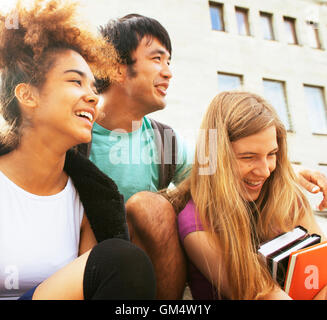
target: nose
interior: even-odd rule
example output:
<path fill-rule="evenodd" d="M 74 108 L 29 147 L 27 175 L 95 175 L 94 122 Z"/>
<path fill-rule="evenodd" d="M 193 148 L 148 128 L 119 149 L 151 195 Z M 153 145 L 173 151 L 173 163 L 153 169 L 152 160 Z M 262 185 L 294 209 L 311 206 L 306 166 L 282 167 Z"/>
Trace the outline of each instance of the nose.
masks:
<path fill-rule="evenodd" d="M 166 79 L 171 79 L 172 77 L 172 73 L 168 64 L 164 64 L 164 65 L 161 71 L 162 76 Z"/>
<path fill-rule="evenodd" d="M 98 104 L 99 100 L 99 96 L 92 91 L 93 92 L 90 92 L 86 94 L 84 100 L 89 104 L 93 104 L 91 105 L 96 106 Z"/>
<path fill-rule="evenodd" d="M 270 163 L 266 160 L 268 159 L 263 159 L 257 163 L 255 169 L 254 167 L 253 173 L 259 177 L 263 178 L 267 178 L 270 176 L 271 172 Z"/>

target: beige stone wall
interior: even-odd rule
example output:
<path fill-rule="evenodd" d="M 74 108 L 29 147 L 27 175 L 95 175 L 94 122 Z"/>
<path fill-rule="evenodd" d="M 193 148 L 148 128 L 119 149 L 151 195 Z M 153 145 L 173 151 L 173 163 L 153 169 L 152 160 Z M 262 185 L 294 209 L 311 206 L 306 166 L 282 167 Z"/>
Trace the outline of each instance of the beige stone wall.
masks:
<path fill-rule="evenodd" d="M 290 155 L 292 160 L 314 168 L 319 163 L 327 163 L 327 136 L 312 135 L 308 120 L 308 110 L 305 102 L 303 83 L 327 87 L 327 57 L 325 48 L 327 47 L 327 7 L 324 1 L 286 0 L 220 0 L 224 5 L 226 32 L 212 31 L 208 3 L 204 0 L 109 0 L 85 1 L 88 16 L 94 23 L 101 24 L 111 18 L 134 12 L 151 16 L 159 20 L 169 31 L 173 44 L 173 52 L 172 69 L 174 76 L 169 89 L 168 104 L 165 110 L 152 114 L 155 118 L 165 121 L 175 127 L 191 140 L 199 125 L 202 116 L 211 99 L 218 91 L 217 72 L 235 73 L 243 75 L 245 88 L 263 95 L 262 77 L 286 82 L 287 99 L 294 132 L 289 134 Z M 249 8 L 251 36 L 241 36 L 237 35 L 234 5 Z M 323 50 L 313 49 L 308 46 L 305 30 L 305 21 L 310 19 L 319 22 L 321 26 L 320 34 Z M 263 40 L 258 11 L 272 12 L 276 41 Z M 284 27 L 282 21 L 283 15 L 297 18 L 297 32 L 300 45 L 288 45 L 285 40 Z"/>
<path fill-rule="evenodd" d="M 109 18 L 118 17 L 133 12 L 150 16 L 159 20 L 167 29 L 171 36 L 173 47 L 173 54 L 171 67 L 174 75 L 169 89 L 167 109 L 153 114 L 154 118 L 165 122 L 176 128 L 189 141 L 193 144 L 203 114 L 209 103 L 218 90 L 217 71 L 243 75 L 245 89 L 263 94 L 262 78 L 284 81 L 286 85 L 287 100 L 294 132 L 288 133 L 290 160 L 311 168 L 317 167 L 319 162 L 327 164 L 327 135 L 313 135 L 308 120 L 308 111 L 304 96 L 303 83 L 327 88 L 327 1 L 301 0 L 222 0 L 216 1 L 224 4 L 224 9 L 226 32 L 213 31 L 211 27 L 208 0 L 101 0 L 85 1 L 87 16 L 96 24 L 104 24 Z M 237 31 L 234 6 L 249 8 L 251 36 L 238 36 Z M 319 23 L 322 49 L 313 49 L 308 46 L 305 24 L 306 20 L 312 20 Z M 273 23 L 276 41 L 263 40 L 259 15 L 259 11 L 273 13 Z M 296 17 L 299 45 L 288 45 L 285 38 L 283 16 Z M 324 96 L 327 100 L 327 90 Z"/>

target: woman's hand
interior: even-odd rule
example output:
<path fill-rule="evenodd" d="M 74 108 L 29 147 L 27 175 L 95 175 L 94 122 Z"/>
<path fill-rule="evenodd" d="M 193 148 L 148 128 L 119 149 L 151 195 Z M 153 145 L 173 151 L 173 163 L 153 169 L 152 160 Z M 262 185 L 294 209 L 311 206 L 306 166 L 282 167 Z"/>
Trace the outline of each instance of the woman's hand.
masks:
<path fill-rule="evenodd" d="M 313 299 L 314 300 L 327 300 L 327 285 L 324 286 L 326 287 L 323 287 Z"/>

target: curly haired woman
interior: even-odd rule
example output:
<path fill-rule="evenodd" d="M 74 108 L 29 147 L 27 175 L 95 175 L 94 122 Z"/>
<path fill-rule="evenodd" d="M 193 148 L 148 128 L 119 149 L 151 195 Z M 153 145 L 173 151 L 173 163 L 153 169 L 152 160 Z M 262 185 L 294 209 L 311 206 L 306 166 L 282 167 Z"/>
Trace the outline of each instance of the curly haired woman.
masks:
<path fill-rule="evenodd" d="M 298 225 L 302 225 L 311 233 L 318 233 L 324 237 L 314 218 L 308 202 L 297 183 L 297 180 L 287 156 L 286 130 L 272 107 L 262 97 L 246 92 L 222 92 L 213 99 L 204 117 L 201 128 L 203 133 L 198 140 L 195 162 L 189 178 L 180 185 L 177 193 L 174 197 L 176 205 L 187 202 L 186 206 L 178 215 L 179 234 L 189 260 L 189 278 L 191 291 L 195 299 L 213 299 L 217 298 L 238 299 L 288 299 L 287 294 L 274 283 L 266 267 L 260 260 L 257 254 L 258 245 L 262 242 L 273 238 L 283 232 L 289 231 Z M 210 160 L 210 169 L 204 160 Z"/>
<path fill-rule="evenodd" d="M 19 1 L 14 9 L 19 21 L 19 29 L 6 29 L 6 15 L 0 15 L 0 70 L 1 74 L 0 105 L 0 299 L 124 299 L 153 299 L 155 290 L 153 270 L 149 259 L 144 253 L 129 242 L 125 219 L 124 203 L 113 181 L 100 172 L 94 165 L 75 151 L 74 146 L 90 142 L 92 125 L 97 115 L 98 96 L 96 91 L 94 74 L 99 77 L 114 78 L 117 60 L 115 52 L 104 40 L 89 32 L 76 17 L 76 4 L 68 1 L 46 1 L 36 0 L 33 5 L 27 8 Z"/>

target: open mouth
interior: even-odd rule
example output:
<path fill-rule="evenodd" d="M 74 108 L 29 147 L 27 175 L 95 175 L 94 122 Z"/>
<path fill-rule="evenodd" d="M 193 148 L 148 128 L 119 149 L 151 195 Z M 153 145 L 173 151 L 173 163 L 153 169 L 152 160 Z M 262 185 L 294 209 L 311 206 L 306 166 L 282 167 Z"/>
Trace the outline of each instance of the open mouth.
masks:
<path fill-rule="evenodd" d="M 90 112 L 84 111 L 78 111 L 74 114 L 79 117 L 88 119 L 91 122 L 93 122 L 93 116 Z"/>
<path fill-rule="evenodd" d="M 256 189 L 262 186 L 264 181 L 257 181 L 245 179 L 242 180 L 245 182 L 246 186 L 252 189 Z"/>
<path fill-rule="evenodd" d="M 161 95 L 166 96 L 167 94 L 168 84 L 167 84 L 163 83 L 165 84 L 160 84 L 156 85 L 156 89 L 158 90 Z"/>

